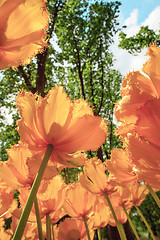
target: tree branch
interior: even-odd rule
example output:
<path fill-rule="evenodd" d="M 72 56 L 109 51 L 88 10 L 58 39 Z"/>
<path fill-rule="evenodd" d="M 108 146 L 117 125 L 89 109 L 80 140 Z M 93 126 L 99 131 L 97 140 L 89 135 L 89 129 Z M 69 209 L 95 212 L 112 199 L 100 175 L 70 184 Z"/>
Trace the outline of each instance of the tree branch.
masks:
<path fill-rule="evenodd" d="M 103 104 L 103 100 L 104 94 L 103 90 L 104 88 L 103 84 L 104 80 L 104 70 L 103 66 L 102 53 L 102 40 L 100 40 L 100 56 L 101 70 L 101 87 L 102 91 L 101 96 L 101 100 L 99 108 L 97 112 L 96 111 L 96 115 L 99 115 L 101 109 Z"/>
<path fill-rule="evenodd" d="M 81 69 L 81 63 L 79 51 L 75 37 L 73 35 L 73 39 L 75 44 L 75 48 L 77 52 L 77 58 L 78 62 L 76 62 L 76 65 L 78 69 L 79 77 L 81 85 L 81 89 L 83 98 L 86 99 L 84 87 L 83 78 L 83 74 L 82 76 L 83 71 Z"/>
<path fill-rule="evenodd" d="M 37 62 L 38 66 L 37 71 L 36 86 L 36 90 L 43 98 L 45 95 L 44 91 L 46 82 L 45 66 L 46 60 L 48 53 L 48 49 L 47 47 L 43 53 L 41 53 L 37 54 Z M 52 16 L 51 25 L 48 31 L 48 37 L 50 41 L 52 34 L 54 30 L 55 24 L 58 14 L 58 13 L 62 8 L 64 4 L 60 1 L 56 1 L 55 6 L 54 12 Z M 62 7 L 61 5 L 62 3 Z M 49 41 L 48 42 L 49 44 Z"/>
<path fill-rule="evenodd" d="M 21 64 L 19 67 L 18 65 L 18 70 L 19 70 L 22 76 L 23 77 L 28 88 L 33 94 L 36 92 L 36 88 L 34 88 L 31 84 L 29 80 L 31 78 L 29 78 L 24 70 L 23 66 Z"/>
<path fill-rule="evenodd" d="M 92 69 L 91 60 L 90 63 L 90 81 L 91 95 L 91 99 L 93 104 L 93 108 L 94 114 L 96 110 L 96 106 L 94 100 L 94 95 L 93 82 Z"/>

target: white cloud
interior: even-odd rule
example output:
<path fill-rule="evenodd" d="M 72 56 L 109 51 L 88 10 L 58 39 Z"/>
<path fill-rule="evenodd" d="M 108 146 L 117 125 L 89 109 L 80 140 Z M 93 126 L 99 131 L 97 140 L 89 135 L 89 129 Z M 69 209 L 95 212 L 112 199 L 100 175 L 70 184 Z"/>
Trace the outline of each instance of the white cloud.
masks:
<path fill-rule="evenodd" d="M 159 6 L 153 10 L 149 15 L 147 19 L 140 25 L 145 26 L 150 26 L 148 27 L 154 30 L 154 31 L 159 30 L 160 30 L 160 6 Z"/>
<path fill-rule="evenodd" d="M 114 67 L 120 71 L 122 75 L 126 76 L 127 73 L 134 71 L 141 70 L 143 66 L 143 64 L 147 61 L 148 57 L 146 56 L 145 55 L 147 51 L 147 48 L 143 49 L 141 53 L 137 54 L 137 56 L 132 55 L 130 54 L 125 50 L 123 50 L 117 47 L 114 51 L 114 56 L 115 54 L 116 61 L 114 65 Z"/>
<path fill-rule="evenodd" d="M 138 17 L 138 9 L 133 9 L 132 13 L 131 11 L 130 17 L 125 20 L 123 24 L 124 25 L 127 27 L 124 31 L 127 35 L 129 37 L 135 34 L 139 31 L 140 27 L 137 25 Z"/>
<path fill-rule="evenodd" d="M 118 48 L 118 36 L 116 36 L 115 39 L 115 44 L 111 47 L 111 51 L 112 51 L 116 59 L 114 66 L 117 69 L 125 76 L 128 72 L 132 71 L 141 70 L 141 69 L 148 58 L 148 56 L 145 56 L 146 52 L 147 52 L 147 48 L 143 49 L 141 53 L 136 56 L 130 54 L 125 50 Z M 135 35 L 139 30 L 141 26 L 145 26 L 147 25 L 152 29 L 156 30 L 160 29 L 160 17 L 159 19 L 160 13 L 160 6 L 159 6 L 152 11 L 145 20 L 145 21 L 138 25 L 137 21 L 138 19 L 138 15 L 139 13 L 137 9 L 135 9 L 131 12 L 130 17 L 123 21 L 122 25 L 126 25 L 128 27 L 123 31 L 127 34 L 127 38 L 128 37 Z"/>
<path fill-rule="evenodd" d="M 133 9 L 133 11 L 131 13 L 130 17 L 128 18 L 124 21 L 124 25 L 127 25 L 127 27 L 134 25 L 137 25 L 138 15 L 138 9 Z"/>

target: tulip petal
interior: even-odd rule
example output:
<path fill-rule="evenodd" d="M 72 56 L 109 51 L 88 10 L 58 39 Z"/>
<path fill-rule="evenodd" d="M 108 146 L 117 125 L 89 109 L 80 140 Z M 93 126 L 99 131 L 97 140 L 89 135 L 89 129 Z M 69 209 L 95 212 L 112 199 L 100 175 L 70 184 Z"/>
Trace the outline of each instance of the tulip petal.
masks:
<path fill-rule="evenodd" d="M 64 136 L 56 144 L 56 148 L 59 149 L 63 149 L 63 151 L 67 151 L 71 153 L 76 152 L 80 150 L 84 151 L 89 150 L 97 150 L 98 147 L 105 141 L 106 135 L 104 128 L 101 128 L 102 119 L 98 117 L 90 116 L 91 115 L 86 115 L 82 117 L 77 119 L 66 132 Z"/>

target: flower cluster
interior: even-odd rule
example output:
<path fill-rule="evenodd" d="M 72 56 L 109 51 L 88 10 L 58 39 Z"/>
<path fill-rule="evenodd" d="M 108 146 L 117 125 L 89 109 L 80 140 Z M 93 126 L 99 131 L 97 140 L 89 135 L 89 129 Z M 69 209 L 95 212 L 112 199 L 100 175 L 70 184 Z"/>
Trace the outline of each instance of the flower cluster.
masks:
<path fill-rule="evenodd" d="M 124 145 L 128 151 L 132 160 L 132 162 L 135 166 L 140 181 L 145 181 L 149 185 L 158 189 L 160 185 L 160 156 L 159 154 L 160 150 L 160 146 L 159 142 L 160 138 L 159 132 L 160 120 L 160 114 L 159 110 L 160 106 L 160 71 L 159 67 L 160 57 L 160 49 L 155 46 L 150 46 L 147 54 L 148 54 L 150 58 L 144 65 L 141 72 L 135 72 L 129 73 L 123 81 L 122 86 L 122 98 L 116 105 L 115 110 L 115 114 L 118 120 L 122 123 L 117 132 L 117 133 L 121 135 Z"/>

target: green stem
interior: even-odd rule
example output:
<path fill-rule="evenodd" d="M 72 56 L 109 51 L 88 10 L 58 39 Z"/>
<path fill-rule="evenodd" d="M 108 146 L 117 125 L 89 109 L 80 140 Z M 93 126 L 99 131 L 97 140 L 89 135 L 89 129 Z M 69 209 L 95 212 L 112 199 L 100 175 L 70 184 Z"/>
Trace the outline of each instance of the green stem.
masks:
<path fill-rule="evenodd" d="M 84 222 L 87 235 L 88 239 L 89 240 L 91 240 L 89 232 L 88 226 L 85 215 L 82 216 Z"/>
<path fill-rule="evenodd" d="M 52 223 L 52 236 L 53 240 L 55 240 L 54 233 L 54 225 Z"/>
<path fill-rule="evenodd" d="M 104 192 L 104 195 L 107 201 L 113 216 L 116 224 L 117 226 L 117 227 L 121 240 L 127 240 L 126 237 L 124 230 L 122 225 L 118 220 L 113 207 L 107 193 L 108 192 Z"/>
<path fill-rule="evenodd" d="M 36 176 L 33 184 L 28 198 L 25 206 L 20 219 L 19 222 L 19 223 L 13 237 L 13 240 L 21 240 L 26 224 L 32 207 L 36 195 L 40 184 L 45 170 L 50 157 L 53 150 L 53 146 L 52 144 L 48 144 L 47 149 L 46 151 L 40 167 L 38 172 Z"/>
<path fill-rule="evenodd" d="M 102 240 L 101 237 L 101 229 L 99 227 L 97 230 L 98 236 L 98 240 Z"/>
<path fill-rule="evenodd" d="M 34 204 L 36 216 L 37 221 L 38 231 L 39 240 L 43 240 L 43 234 L 41 221 L 39 209 L 37 197 L 35 196 Z"/>
<path fill-rule="evenodd" d="M 141 240 L 140 239 L 134 226 L 128 213 L 127 212 L 127 211 L 124 205 L 122 205 L 122 207 L 126 215 L 132 229 L 135 235 L 137 240 Z"/>
<path fill-rule="evenodd" d="M 141 208 L 137 208 L 139 207 L 134 204 L 135 207 L 141 217 L 147 228 L 153 239 L 153 240 L 157 240 L 156 239 L 150 227 L 142 213 L 140 209 Z"/>
<path fill-rule="evenodd" d="M 46 238 L 47 240 L 51 240 L 51 223 L 49 213 L 47 213 L 46 216 Z"/>
<path fill-rule="evenodd" d="M 160 200 L 157 195 L 154 191 L 151 186 L 147 185 L 146 185 L 150 192 L 152 196 L 156 202 L 160 209 Z"/>

